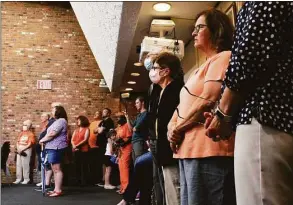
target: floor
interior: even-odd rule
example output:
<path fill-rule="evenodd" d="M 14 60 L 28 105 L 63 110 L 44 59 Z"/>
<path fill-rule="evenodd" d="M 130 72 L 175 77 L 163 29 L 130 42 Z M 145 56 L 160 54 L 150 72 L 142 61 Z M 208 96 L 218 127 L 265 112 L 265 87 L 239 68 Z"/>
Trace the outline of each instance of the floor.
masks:
<path fill-rule="evenodd" d="M 1 188 L 1 205 L 62 205 L 115 205 L 121 200 L 121 196 L 117 194 L 115 190 L 106 190 L 102 188 L 98 187 L 64 187 L 64 195 L 58 198 L 44 197 L 41 192 L 34 191 L 35 185 L 12 185 L 11 187 L 7 186 Z"/>

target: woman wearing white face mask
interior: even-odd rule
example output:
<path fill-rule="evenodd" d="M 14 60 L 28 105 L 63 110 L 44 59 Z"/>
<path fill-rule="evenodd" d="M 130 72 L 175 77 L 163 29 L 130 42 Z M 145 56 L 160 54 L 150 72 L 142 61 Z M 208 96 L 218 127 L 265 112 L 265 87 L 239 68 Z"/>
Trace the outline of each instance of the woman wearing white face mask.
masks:
<path fill-rule="evenodd" d="M 21 181 L 21 184 L 28 184 L 30 180 L 29 176 L 30 168 L 30 160 L 32 152 L 32 146 L 35 142 L 35 137 L 31 130 L 32 124 L 31 120 L 27 120 L 23 122 L 23 130 L 20 134 L 18 138 L 16 147 L 17 149 L 17 158 L 16 165 L 17 163 L 16 170 L 16 176 L 17 178 L 15 182 L 12 182 L 15 184 L 19 184 Z M 22 182 L 22 178 L 24 179 Z"/>
<path fill-rule="evenodd" d="M 149 98 L 150 130 L 150 145 L 154 160 L 154 175 L 155 197 L 158 204 L 176 205 L 180 204 L 179 195 L 180 191 L 179 178 L 179 169 L 177 160 L 173 158 L 173 154 L 167 139 L 167 126 L 179 102 L 179 92 L 184 84 L 183 77 L 183 72 L 179 58 L 171 53 L 163 52 L 154 58 L 152 69 L 150 69 L 149 74 L 150 79 L 153 83 L 153 87 Z M 164 187 L 159 185 L 164 183 Z"/>

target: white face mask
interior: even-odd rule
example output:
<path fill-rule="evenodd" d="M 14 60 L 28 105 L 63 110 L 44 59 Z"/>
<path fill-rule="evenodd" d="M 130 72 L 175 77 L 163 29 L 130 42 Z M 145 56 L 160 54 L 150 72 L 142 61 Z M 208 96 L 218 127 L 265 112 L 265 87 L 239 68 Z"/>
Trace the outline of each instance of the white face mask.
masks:
<path fill-rule="evenodd" d="M 23 131 L 27 131 L 28 129 L 28 128 L 25 124 L 23 127 Z"/>
<path fill-rule="evenodd" d="M 153 70 L 155 69 L 151 69 L 149 73 L 149 77 L 152 82 L 156 84 L 157 84 L 161 81 L 162 77 L 160 74 L 160 71 L 162 70 L 157 69 Z"/>
<path fill-rule="evenodd" d="M 151 70 L 153 66 L 153 62 L 152 62 L 151 58 L 146 58 L 144 61 L 144 65 L 147 70 L 150 71 Z"/>

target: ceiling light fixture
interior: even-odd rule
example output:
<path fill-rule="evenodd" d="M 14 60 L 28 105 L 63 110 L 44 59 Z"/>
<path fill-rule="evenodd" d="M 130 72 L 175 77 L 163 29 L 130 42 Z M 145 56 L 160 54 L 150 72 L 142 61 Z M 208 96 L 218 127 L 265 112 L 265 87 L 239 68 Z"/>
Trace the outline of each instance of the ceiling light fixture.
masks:
<path fill-rule="evenodd" d="M 141 75 L 138 73 L 131 73 L 131 76 L 135 76 L 136 77 Z"/>
<path fill-rule="evenodd" d="M 161 12 L 166 12 L 170 10 L 171 9 L 171 5 L 167 3 L 157 3 L 153 5 L 153 9 L 156 11 Z"/>
<path fill-rule="evenodd" d="M 136 84 L 136 82 L 134 81 L 129 81 L 126 83 L 131 84 Z"/>
<path fill-rule="evenodd" d="M 143 66 L 143 64 L 141 62 L 138 62 L 134 63 L 134 66 L 141 67 L 139 66 Z"/>
<path fill-rule="evenodd" d="M 125 91 L 132 91 L 134 89 L 130 88 L 126 88 Z"/>

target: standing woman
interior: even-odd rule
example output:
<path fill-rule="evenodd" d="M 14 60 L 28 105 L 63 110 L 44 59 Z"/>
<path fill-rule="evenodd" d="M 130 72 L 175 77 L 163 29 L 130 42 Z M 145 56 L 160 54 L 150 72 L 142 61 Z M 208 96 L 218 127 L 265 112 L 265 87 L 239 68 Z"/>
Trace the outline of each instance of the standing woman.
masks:
<path fill-rule="evenodd" d="M 119 193 L 122 194 L 124 193 L 126 188 L 127 188 L 129 182 L 129 178 L 131 161 L 132 145 L 131 143 L 132 133 L 129 129 L 126 118 L 124 115 L 122 115 L 118 117 L 118 122 L 117 120 L 118 126 L 116 130 L 117 132 L 117 139 L 116 141 L 120 147 L 120 153 L 118 159 L 118 163 L 120 175 L 120 180 L 121 184 Z"/>
<path fill-rule="evenodd" d="M 74 154 L 75 158 L 76 174 L 77 180 L 79 185 L 84 185 L 89 182 L 89 180 L 88 182 L 89 177 L 87 177 L 89 173 L 89 157 L 88 152 L 89 148 L 88 141 L 90 132 L 89 128 L 88 128 L 90 124 L 88 118 L 84 116 L 78 116 L 77 119 L 77 124 L 78 128 L 74 131 L 71 141 L 72 147 Z"/>
<path fill-rule="evenodd" d="M 150 103 L 149 110 L 150 118 L 149 122 L 150 140 L 150 147 L 152 152 L 154 163 L 154 191 L 156 200 L 158 204 L 176 205 L 180 204 L 179 164 L 178 166 L 178 160 L 173 158 L 173 153 L 167 138 L 167 126 L 179 102 L 179 94 L 181 89 L 184 84 L 183 77 L 183 73 L 180 60 L 178 57 L 171 53 L 163 52 L 154 58 L 153 63 L 150 67 L 149 75 L 153 88 L 150 94 Z"/>
<path fill-rule="evenodd" d="M 18 138 L 16 147 L 17 149 L 16 174 L 17 178 L 15 182 L 12 183 L 17 184 L 21 183 L 22 184 L 28 184 L 30 181 L 29 175 L 30 171 L 30 162 L 32 151 L 32 145 L 33 145 L 35 141 L 35 137 L 31 130 L 32 126 L 32 122 L 29 120 L 27 120 L 23 122 L 23 130 L 20 134 Z M 22 180 L 23 177 L 23 182 Z"/>
<path fill-rule="evenodd" d="M 196 19 L 195 28 L 192 34 L 194 38 L 194 46 L 204 52 L 207 58 L 206 62 L 201 65 L 190 77 L 180 92 L 180 103 L 171 120 L 168 126 L 168 138 L 175 154 L 175 158 L 179 159 L 180 171 L 181 199 L 181 205 L 213 204 L 216 205 L 236 205 L 235 195 L 233 159 L 234 151 L 234 136 L 225 141 L 215 142 L 206 136 L 206 130 L 202 123 L 204 119 L 203 113 L 210 110 L 214 107 L 215 103 L 220 97 L 222 84 L 231 54 L 230 50 L 232 46 L 233 28 L 232 24 L 227 16 L 223 13 L 215 9 L 212 9 L 201 12 Z"/>
<path fill-rule="evenodd" d="M 48 161 L 51 165 L 54 175 L 55 187 L 53 191 L 49 192 L 48 191 L 48 196 L 53 197 L 57 197 L 63 194 L 62 189 L 63 172 L 61 168 L 61 164 L 64 156 L 64 152 L 67 147 L 68 147 L 67 138 L 67 124 L 68 126 L 67 119 L 67 115 L 65 109 L 61 106 L 54 106 L 56 107 L 52 107 L 52 115 L 56 119 L 54 123 L 48 128 L 46 136 L 39 141 L 40 144 L 45 143 L 45 148 L 47 152 L 48 157 Z"/>

